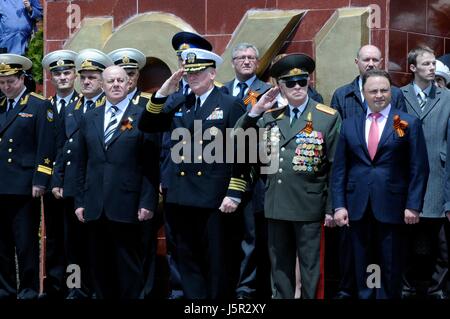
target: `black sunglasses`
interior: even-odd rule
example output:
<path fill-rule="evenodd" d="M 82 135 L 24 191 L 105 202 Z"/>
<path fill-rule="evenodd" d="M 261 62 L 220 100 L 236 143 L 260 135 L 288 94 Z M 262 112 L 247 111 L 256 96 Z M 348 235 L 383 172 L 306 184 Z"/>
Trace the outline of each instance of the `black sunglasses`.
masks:
<path fill-rule="evenodd" d="M 285 84 L 287 88 L 294 88 L 296 84 L 299 84 L 300 87 L 304 87 L 307 86 L 307 79 L 301 79 L 297 80 L 290 80 L 284 81 Z"/>

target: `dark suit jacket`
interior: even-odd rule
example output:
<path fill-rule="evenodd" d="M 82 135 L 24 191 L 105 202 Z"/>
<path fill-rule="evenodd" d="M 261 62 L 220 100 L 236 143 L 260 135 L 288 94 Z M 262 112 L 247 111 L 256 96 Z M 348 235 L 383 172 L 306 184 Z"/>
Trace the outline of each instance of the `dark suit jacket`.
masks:
<path fill-rule="evenodd" d="M 79 174 L 77 178 L 77 195 L 75 199 L 75 207 L 85 207 L 85 219 L 89 221 L 98 219 L 104 213 L 109 220 L 128 223 L 138 223 L 137 214 L 139 208 L 145 208 L 155 211 L 158 200 L 158 184 L 159 180 L 158 171 L 158 158 L 159 154 L 157 137 L 144 133 L 137 129 L 137 120 L 144 109 L 137 105 L 129 104 L 123 115 L 122 119 L 131 119 L 132 128 L 124 128 L 121 120 L 110 141 L 108 149 L 104 147 L 104 123 L 105 103 L 85 114 L 81 122 L 79 145 Z"/>
<path fill-rule="evenodd" d="M 55 137 L 54 132 L 54 116 L 50 102 L 38 94 L 25 92 L 12 110 L 6 115 L 7 100 L 4 97 L 0 102 L 0 194 L 31 195 L 32 185 L 37 185 L 48 187 L 52 171 L 54 156 Z"/>
<path fill-rule="evenodd" d="M 399 224 L 404 223 L 404 209 L 409 208 L 421 212 L 429 170 L 424 137 L 420 122 L 417 118 L 401 111 L 391 108 L 387 121 L 379 142 L 377 152 L 372 162 L 370 158 L 365 139 L 365 115 L 351 117 L 343 121 L 339 140 L 335 155 L 332 176 L 332 188 L 333 208 L 343 207 L 347 208 L 350 220 L 360 220 L 366 211 L 367 205 L 371 205 L 374 216 L 377 220 L 384 223 Z M 400 119 L 408 122 L 408 126 L 403 137 L 399 136 L 394 130 L 393 116 L 399 114 Z"/>
<path fill-rule="evenodd" d="M 215 87 L 207 98 L 199 111 L 195 114 L 193 106 L 195 99 L 194 95 L 187 98 L 181 94 L 171 96 L 172 102 L 162 109 L 163 105 L 168 99 L 163 97 L 159 99 L 152 97 L 152 104 L 142 115 L 139 122 L 139 129 L 148 132 L 160 132 L 171 131 L 175 129 L 183 129 L 190 136 L 181 136 L 179 140 L 172 140 L 172 147 L 177 146 L 180 151 L 179 155 L 187 157 L 176 164 L 171 157 L 171 166 L 169 170 L 170 178 L 170 186 L 168 190 L 167 201 L 181 205 L 217 209 L 225 196 L 240 197 L 245 189 L 245 181 L 242 182 L 243 190 L 237 190 L 237 187 L 229 187 L 231 177 L 239 179 L 242 171 L 234 165 L 225 162 L 226 152 L 223 152 L 222 164 L 217 161 L 207 164 L 203 159 L 196 163 L 198 154 L 193 148 L 200 150 L 202 156 L 206 147 L 215 141 L 215 134 L 220 131 L 223 137 L 227 136 L 226 128 L 232 129 L 236 121 L 244 112 L 244 107 L 241 101 L 222 92 L 219 88 Z M 180 145 L 187 145 L 191 151 L 190 156 L 181 149 Z M 199 120 L 201 124 L 201 131 L 194 127 L 194 120 Z M 213 119 L 209 118 L 215 112 L 221 114 L 220 118 Z M 211 134 L 211 140 L 203 139 L 204 134 Z M 221 150 L 226 150 L 224 143 Z M 183 139 L 186 144 L 181 144 Z"/>
<path fill-rule="evenodd" d="M 335 108 L 340 113 L 342 120 L 352 116 L 357 115 L 365 114 L 367 110 L 366 104 L 362 102 L 358 83 L 359 75 L 350 83 L 339 88 L 334 92 L 331 102 L 331 107 Z M 403 95 L 400 89 L 394 86 L 391 86 L 392 98 L 391 102 L 391 106 L 396 109 L 406 112 L 406 107 Z"/>
<path fill-rule="evenodd" d="M 54 170 L 52 177 L 52 187 L 62 187 L 64 191 L 64 197 L 74 197 L 76 193 L 76 179 L 78 172 L 78 157 L 77 157 L 79 150 L 79 131 L 81 120 L 84 117 L 83 108 L 85 97 L 80 93 L 76 99 L 66 107 L 63 118 L 60 122 L 61 127 L 57 136 L 57 150 Z M 102 93 L 97 100 L 99 103 L 104 101 L 104 93 Z"/>

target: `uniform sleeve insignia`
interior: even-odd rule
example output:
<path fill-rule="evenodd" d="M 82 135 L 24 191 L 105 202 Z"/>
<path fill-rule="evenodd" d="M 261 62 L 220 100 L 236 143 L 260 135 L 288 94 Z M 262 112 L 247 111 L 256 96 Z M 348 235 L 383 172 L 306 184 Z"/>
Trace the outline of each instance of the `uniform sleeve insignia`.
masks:
<path fill-rule="evenodd" d="M 316 109 L 323 112 L 328 114 L 330 115 L 334 115 L 337 111 L 335 109 L 320 103 L 316 105 Z"/>
<path fill-rule="evenodd" d="M 44 100 L 46 100 L 44 99 L 46 98 L 41 95 L 34 92 L 32 92 L 29 94 L 39 99 Z"/>
<path fill-rule="evenodd" d="M 47 119 L 49 122 L 53 122 L 54 119 L 53 112 L 51 109 L 48 109 L 47 112 Z"/>

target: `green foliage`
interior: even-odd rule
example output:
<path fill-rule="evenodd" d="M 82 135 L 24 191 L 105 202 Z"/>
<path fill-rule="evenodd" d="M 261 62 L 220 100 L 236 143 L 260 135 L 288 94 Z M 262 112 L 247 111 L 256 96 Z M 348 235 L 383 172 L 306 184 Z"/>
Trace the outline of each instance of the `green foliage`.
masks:
<path fill-rule="evenodd" d="M 34 80 L 38 83 L 43 84 L 43 70 L 41 62 L 43 57 L 43 32 L 44 31 L 40 30 L 35 33 L 29 44 L 28 51 L 26 55 L 33 63 L 32 68 L 32 73 Z"/>

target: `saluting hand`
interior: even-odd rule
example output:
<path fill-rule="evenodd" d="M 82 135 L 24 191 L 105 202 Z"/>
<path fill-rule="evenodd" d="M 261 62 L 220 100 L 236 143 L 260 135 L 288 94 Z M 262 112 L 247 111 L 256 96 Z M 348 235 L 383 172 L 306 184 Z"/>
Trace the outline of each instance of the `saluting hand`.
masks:
<path fill-rule="evenodd" d="M 280 91 L 278 87 L 276 86 L 267 91 L 259 100 L 256 104 L 252 106 L 250 113 L 257 115 L 259 115 L 272 108 L 272 107 L 275 103 L 277 101 L 277 97 Z"/>
<path fill-rule="evenodd" d="M 418 223 L 420 219 L 418 211 L 411 209 L 405 209 L 404 214 L 405 212 L 404 220 L 406 224 L 414 224 Z"/>
<path fill-rule="evenodd" d="M 222 202 L 221 206 L 219 208 L 220 211 L 224 213 L 231 213 L 235 211 L 237 209 L 238 205 L 237 203 L 230 198 L 229 197 L 225 197 Z"/>
<path fill-rule="evenodd" d="M 154 214 L 153 212 L 149 210 L 144 208 L 140 208 L 138 211 L 138 217 L 139 221 L 143 221 L 148 220 L 153 218 Z"/>
<path fill-rule="evenodd" d="M 168 96 L 174 93 L 177 89 L 180 81 L 185 71 L 184 68 L 180 68 L 170 77 L 166 80 L 158 91 L 158 93 L 164 96 Z"/>

